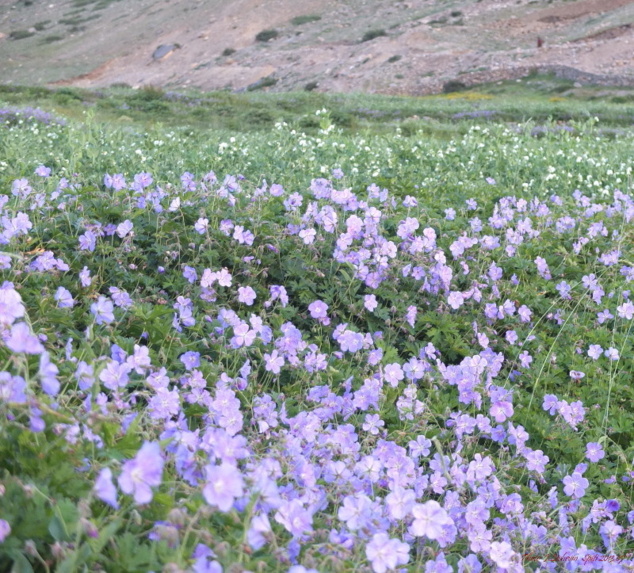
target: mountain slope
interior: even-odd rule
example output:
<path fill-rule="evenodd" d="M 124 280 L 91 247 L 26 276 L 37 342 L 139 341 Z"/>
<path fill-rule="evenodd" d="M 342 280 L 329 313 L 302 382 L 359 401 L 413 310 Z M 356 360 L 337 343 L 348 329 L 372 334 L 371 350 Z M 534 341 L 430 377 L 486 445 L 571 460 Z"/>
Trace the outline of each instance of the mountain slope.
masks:
<path fill-rule="evenodd" d="M 534 67 L 565 66 L 603 77 L 602 82 L 630 83 L 634 76 L 634 3 L 623 0 L 529 1 L 482 0 L 478 2 L 427 0 L 390 1 L 386 0 L 224 0 L 187 1 L 159 0 L 0 0 L 0 76 L 4 83 L 98 87 L 122 82 L 130 85 L 189 86 L 205 89 L 240 89 L 264 87 L 275 90 L 314 88 L 325 91 L 359 91 L 400 94 L 420 94 L 440 90 L 448 80 L 472 83 L 522 75 Z M 255 40 L 258 33 L 272 29 L 278 34 L 267 41 Z"/>

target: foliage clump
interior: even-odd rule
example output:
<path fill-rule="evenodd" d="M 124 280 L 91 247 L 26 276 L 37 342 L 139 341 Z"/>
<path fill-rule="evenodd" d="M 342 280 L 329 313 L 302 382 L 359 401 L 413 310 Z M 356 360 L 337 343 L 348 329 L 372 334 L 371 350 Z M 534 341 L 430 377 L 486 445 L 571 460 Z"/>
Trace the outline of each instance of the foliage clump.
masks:
<path fill-rule="evenodd" d="M 384 37 L 388 35 L 385 29 L 373 29 L 366 32 L 363 36 L 361 42 L 368 42 L 380 37 Z"/>
<path fill-rule="evenodd" d="M 258 33 L 255 38 L 256 41 L 265 43 L 278 37 L 280 33 L 274 29 L 266 29 Z"/>

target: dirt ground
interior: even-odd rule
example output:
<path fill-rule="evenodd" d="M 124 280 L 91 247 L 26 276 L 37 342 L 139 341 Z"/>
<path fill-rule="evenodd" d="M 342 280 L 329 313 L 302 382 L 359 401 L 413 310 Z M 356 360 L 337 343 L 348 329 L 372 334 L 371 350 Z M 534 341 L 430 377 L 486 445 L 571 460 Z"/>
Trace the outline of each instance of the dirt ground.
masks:
<path fill-rule="evenodd" d="M 310 83 L 321 91 L 421 94 L 439 91 L 447 80 L 470 82 L 519 76 L 529 69 L 565 66 L 600 77 L 606 82 L 634 83 L 634 2 L 622 0 L 530 1 L 481 0 L 448 4 L 439 0 L 410 0 L 398 2 L 383 0 L 205 0 L 182 2 L 171 0 L 103 1 L 77 8 L 76 0 L 40 3 L 0 0 L 0 51 L 6 54 L 0 61 L 0 76 L 3 82 L 102 87 L 118 83 L 172 87 L 192 86 L 206 90 L 224 89 L 241 90 L 264 78 L 272 78 L 270 90 L 304 89 Z M 258 32 L 275 29 L 278 36 L 266 42 L 256 41 Z M 159 45 L 173 48 L 162 58 L 152 57 Z M 374 40 L 362 41 L 364 34 L 375 29 L 382 32 Z M 17 30 L 33 31 L 31 37 L 11 39 Z M 292 23 L 294 17 L 314 15 L 313 21 Z M 74 27 L 64 22 L 80 20 Z"/>

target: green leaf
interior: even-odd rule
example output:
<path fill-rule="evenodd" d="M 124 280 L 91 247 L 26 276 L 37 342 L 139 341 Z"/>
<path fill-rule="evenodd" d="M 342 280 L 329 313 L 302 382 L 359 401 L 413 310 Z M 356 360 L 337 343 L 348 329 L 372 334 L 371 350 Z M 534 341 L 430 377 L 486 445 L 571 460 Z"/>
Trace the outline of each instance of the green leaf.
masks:
<path fill-rule="evenodd" d="M 34 573 L 33 567 L 27 558 L 24 554 L 16 550 L 11 552 L 10 551 L 10 556 L 13 560 L 13 564 L 11 569 L 11 573 Z"/>
<path fill-rule="evenodd" d="M 48 530 L 51 535 L 55 541 L 61 542 L 70 540 L 70 537 L 63 523 L 57 516 L 53 516 L 49 523 Z"/>
<path fill-rule="evenodd" d="M 117 532 L 123 525 L 123 519 L 117 518 L 101 529 L 98 539 L 89 538 L 89 543 L 93 552 L 96 554 L 100 554 L 103 550 L 109 540 L 113 538 Z"/>

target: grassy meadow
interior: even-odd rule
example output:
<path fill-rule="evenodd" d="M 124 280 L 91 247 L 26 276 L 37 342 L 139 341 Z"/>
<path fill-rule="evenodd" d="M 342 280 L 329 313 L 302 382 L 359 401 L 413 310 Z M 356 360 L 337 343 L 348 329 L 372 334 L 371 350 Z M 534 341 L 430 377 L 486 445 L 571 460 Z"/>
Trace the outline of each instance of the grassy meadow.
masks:
<path fill-rule="evenodd" d="M 260 572 L 631 571 L 634 563 L 634 390 L 632 386 L 634 249 L 632 177 L 634 94 L 579 87 L 551 77 L 537 77 L 420 98 L 315 93 L 204 93 L 118 86 L 98 91 L 0 86 L 0 326 L 0 570 L 20 572 Z"/>

